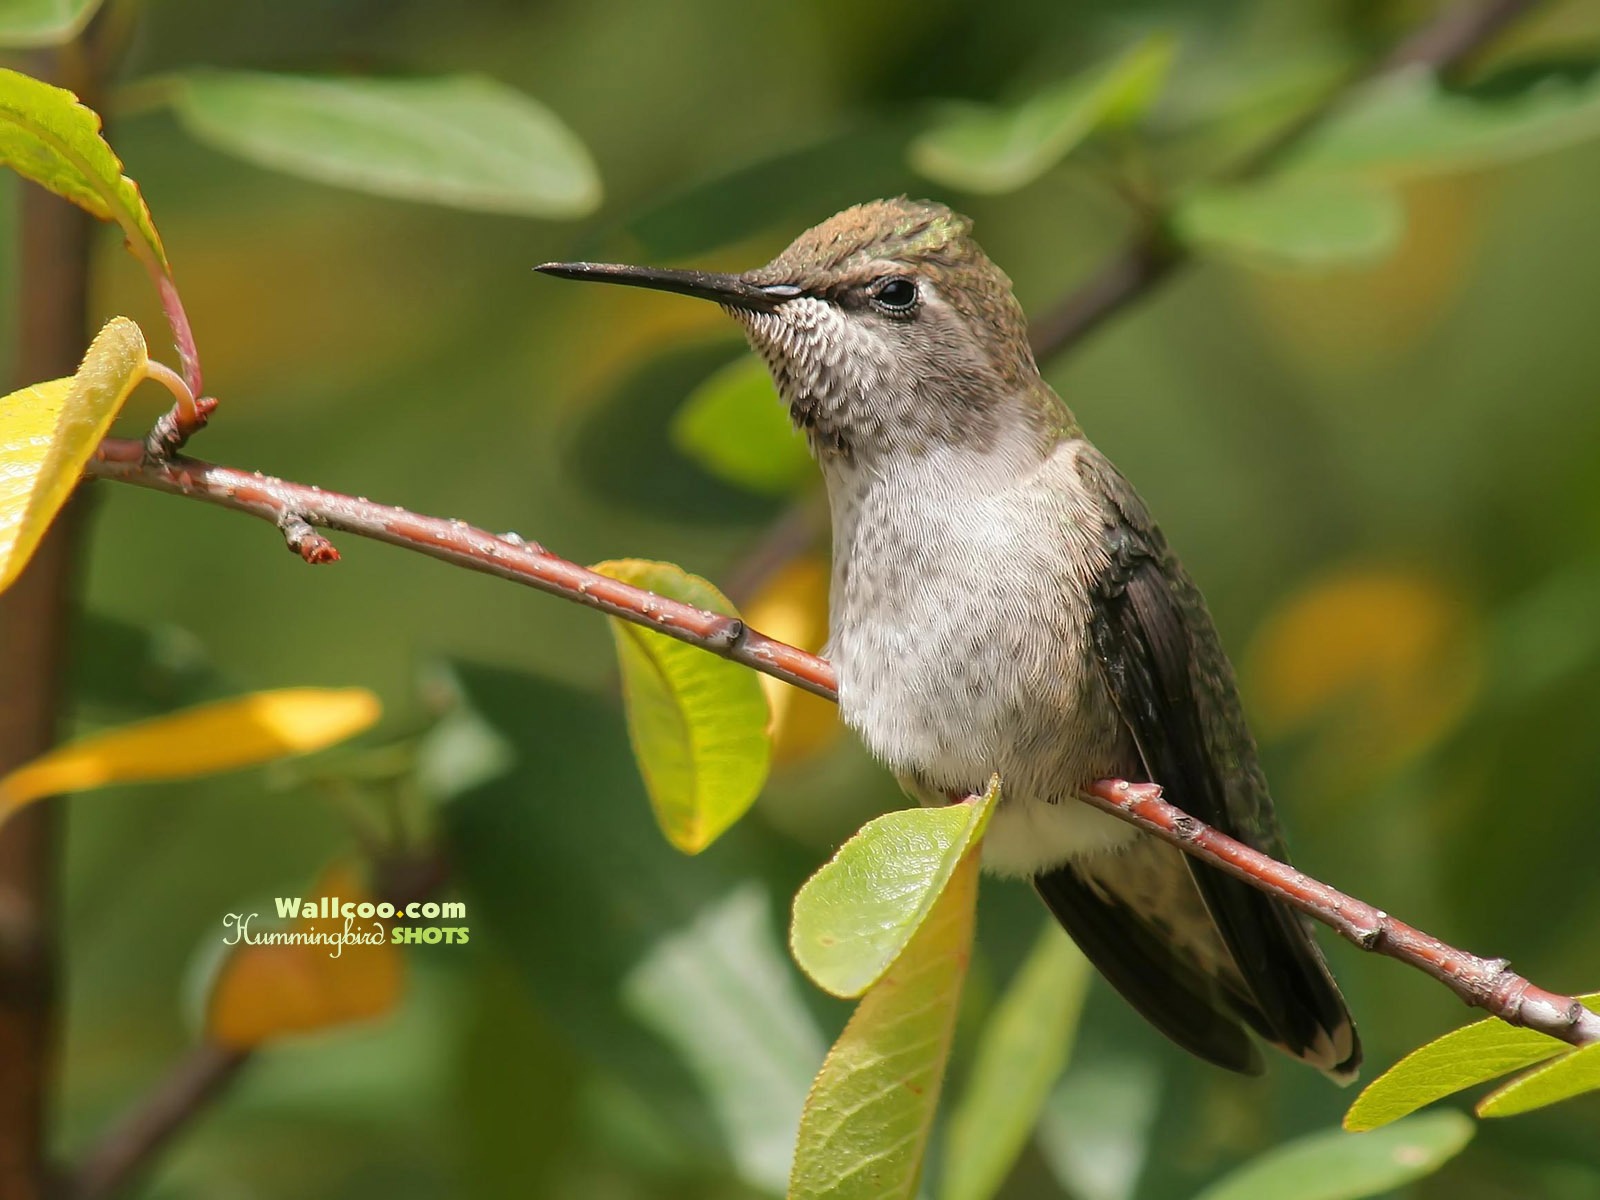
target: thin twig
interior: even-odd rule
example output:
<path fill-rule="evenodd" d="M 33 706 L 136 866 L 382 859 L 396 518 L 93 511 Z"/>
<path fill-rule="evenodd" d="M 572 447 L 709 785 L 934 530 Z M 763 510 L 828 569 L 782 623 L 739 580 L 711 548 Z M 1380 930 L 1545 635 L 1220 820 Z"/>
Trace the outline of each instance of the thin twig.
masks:
<path fill-rule="evenodd" d="M 206 1040 L 189 1051 L 92 1146 L 58 1191 L 62 1200 L 106 1200 L 117 1195 L 140 1176 L 169 1141 L 224 1092 L 260 1050 L 256 1047 L 230 1047 Z M 389 854 L 376 858 L 373 869 L 374 892 L 402 908 L 409 900 L 425 898 L 443 888 L 449 877 L 448 863 L 438 855 Z"/>
<path fill-rule="evenodd" d="M 1600 1015 L 1590 1011 L 1572 997 L 1550 993 L 1509 970 L 1508 960 L 1483 958 L 1456 948 L 1240 842 L 1208 826 L 1162 799 L 1162 789 L 1156 784 L 1101 779 L 1087 790 L 1086 800 L 1098 808 L 1131 823 L 1193 856 L 1242 880 L 1323 923 L 1360 948 L 1405 962 L 1444 984 L 1469 1006 L 1478 1007 L 1511 1025 L 1529 1028 L 1579 1046 L 1600 1042 Z"/>
<path fill-rule="evenodd" d="M 72 1200 L 99 1200 L 116 1195 L 162 1147 L 232 1081 L 249 1059 L 252 1051 L 202 1043 L 177 1062 L 163 1079 L 128 1112 L 122 1121 L 99 1141 L 75 1173 L 65 1193 Z"/>
<path fill-rule="evenodd" d="M 827 525 L 827 509 L 818 493 L 809 492 L 788 505 L 742 557 L 734 568 L 719 579 L 723 591 L 740 608 L 754 598 L 779 571 L 812 548 Z"/>
<path fill-rule="evenodd" d="M 187 496 L 285 525 L 304 523 L 369 537 L 545 591 L 666 634 L 828 698 L 837 700 L 835 672 L 829 661 L 761 634 L 735 619 L 675 601 L 598 574 L 532 544 L 498 537 L 459 521 L 427 516 L 312 487 L 187 459 L 155 464 L 114 442 L 90 467 L 90 474 Z M 1586 1014 L 1574 999 L 1541 990 L 1506 970 L 1504 962 L 1482 959 L 1443 943 L 1218 832 L 1161 800 L 1159 788 L 1106 779 L 1091 786 L 1089 801 L 1244 880 L 1326 924 L 1361 947 L 1402 961 L 1449 985 L 1462 999 L 1512 1024 L 1523 1025 L 1581 1044 L 1600 1039 L 1600 1019 Z"/>
<path fill-rule="evenodd" d="M 608 614 L 632 620 L 823 696 L 833 696 L 834 670 L 825 660 L 746 629 L 742 621 L 662 597 L 579 566 L 522 539 L 498 536 L 458 520 L 428 516 L 315 487 L 179 456 L 162 461 L 148 460 L 140 443 L 121 439 L 105 439 L 86 473 L 193 498 L 268 520 L 285 533 L 291 548 L 306 557 L 311 538 L 317 538 L 317 561 L 331 561 L 332 545 L 309 531 L 311 526 L 346 532 L 409 548 L 460 566 L 572 599 Z"/>

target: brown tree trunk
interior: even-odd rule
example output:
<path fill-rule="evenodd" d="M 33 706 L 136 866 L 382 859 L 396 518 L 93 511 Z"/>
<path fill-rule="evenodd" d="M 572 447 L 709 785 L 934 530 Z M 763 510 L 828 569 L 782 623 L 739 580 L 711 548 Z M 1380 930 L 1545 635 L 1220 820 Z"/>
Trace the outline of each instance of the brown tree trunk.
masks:
<path fill-rule="evenodd" d="M 10 1200 L 41 1200 L 48 1188 L 46 1113 L 50 1081 L 54 1078 L 56 974 L 56 879 L 63 815 L 59 801 L 47 801 L 27 808 L 0 827 L 0 1195 Z M 55 738 L 63 700 L 63 673 L 82 501 L 73 501 L 62 514 L 23 575 L 0 598 L 0 774 L 50 748 Z M 35 186 L 25 185 L 19 211 L 18 330 L 13 388 L 73 373 L 84 349 L 90 220 L 80 210 Z"/>

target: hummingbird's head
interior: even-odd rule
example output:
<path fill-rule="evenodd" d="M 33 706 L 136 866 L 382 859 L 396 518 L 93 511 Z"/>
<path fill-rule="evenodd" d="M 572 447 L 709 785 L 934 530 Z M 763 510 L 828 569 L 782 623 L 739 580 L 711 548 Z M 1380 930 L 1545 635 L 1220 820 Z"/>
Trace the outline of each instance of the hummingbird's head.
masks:
<path fill-rule="evenodd" d="M 919 454 L 939 445 L 984 449 L 1018 435 L 1043 444 L 1067 418 L 1041 381 L 1029 347 L 1024 314 L 1012 293 L 1010 281 L 973 240 L 970 221 L 940 204 L 900 198 L 854 206 L 807 231 L 767 265 L 740 275 L 575 263 L 541 265 L 544 273 L 669 290 L 715 300 L 740 322 L 753 348 L 763 357 L 794 420 L 823 464 L 876 459 L 899 452 Z"/>

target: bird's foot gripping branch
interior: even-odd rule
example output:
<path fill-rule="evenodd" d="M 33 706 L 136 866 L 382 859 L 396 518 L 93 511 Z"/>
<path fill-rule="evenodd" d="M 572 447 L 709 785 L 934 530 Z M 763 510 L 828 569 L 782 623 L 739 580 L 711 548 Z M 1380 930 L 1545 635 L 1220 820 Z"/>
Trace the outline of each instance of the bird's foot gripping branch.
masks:
<path fill-rule="evenodd" d="M 677 848 L 700 851 L 740 817 L 764 784 L 771 752 L 766 703 L 752 671 L 833 698 L 835 675 L 826 660 L 751 630 L 713 586 L 669 564 L 628 560 L 581 567 L 523 539 L 183 455 L 216 406 L 202 391 L 200 360 L 163 246 L 141 197 L 100 135 L 98 119 L 70 95 L 8 71 L 0 75 L 0 160 L 122 230 L 154 281 L 178 353 L 176 370 L 151 360 L 142 331 L 122 317 L 106 323 L 73 378 L 37 383 L 1 400 L 0 587 L 18 575 L 81 476 L 118 481 L 203 501 L 270 521 L 307 563 L 333 563 L 339 555 L 324 531 L 371 538 L 572 600 L 614 617 L 630 734 L 660 828 Z M 794 1197 L 837 1195 L 866 1173 L 879 1196 L 915 1195 L 949 1054 L 970 949 L 983 835 L 1005 785 L 995 779 L 983 794 L 945 807 L 895 811 L 866 825 L 796 896 L 790 935 L 794 958 L 818 987 L 860 1003 L 817 1077 L 803 1112 L 788 1188 Z M 1443 1096 L 1510 1072 L 1523 1071 L 1477 1106 L 1483 1116 L 1511 1115 L 1600 1087 L 1600 1022 L 1589 999 L 1553 994 L 1511 973 L 1503 962 L 1465 954 L 1232 839 L 1166 803 L 1155 785 L 1101 780 L 1084 799 L 1327 925 L 1358 946 L 1412 964 L 1491 1016 L 1416 1051 L 1362 1092 L 1346 1118 L 1350 1129 L 1373 1129 Z M 0 817 L 43 795 L 120 780 L 176 777 L 304 751 L 360 730 L 377 718 L 368 695 L 294 693 L 190 712 L 85 741 L 0 780 Z M 945 1176 L 982 1192 L 962 1171 L 1001 1172 L 1017 1153 L 1066 1054 L 1072 1010 L 1087 970 L 1058 933 L 1048 934 L 997 1008 L 997 1018 L 1049 1009 L 1050 1019 L 1015 1022 L 983 1042 L 950 1126 Z M 282 1027 L 271 1026 L 248 1044 L 208 1045 L 91 1157 L 78 1179 L 80 1195 L 106 1193 Z M 1166 275 L 1179 258 L 1163 221 L 1162 253 L 1077 302 L 1045 341 L 1062 345 Z M 1469 52 L 1518 7 L 1502 3 L 1474 8 L 1478 20 L 1446 22 L 1406 60 L 1436 65 Z M 173 406 L 142 439 L 105 436 L 131 390 L 151 378 L 172 392 Z M 1434 1162 L 1461 1146 L 1460 1125 L 1426 1129 Z M 224 742 L 243 751 L 232 761 L 190 751 Z"/>

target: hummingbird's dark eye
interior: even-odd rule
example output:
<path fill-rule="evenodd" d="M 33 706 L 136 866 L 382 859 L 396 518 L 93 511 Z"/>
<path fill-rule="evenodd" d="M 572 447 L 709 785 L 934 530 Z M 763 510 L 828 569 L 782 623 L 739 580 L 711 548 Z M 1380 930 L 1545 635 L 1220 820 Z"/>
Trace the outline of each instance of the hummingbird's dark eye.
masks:
<path fill-rule="evenodd" d="M 904 315 L 915 309 L 919 299 L 918 288 L 913 280 L 903 277 L 890 277 L 877 284 L 873 289 L 872 296 L 874 303 L 883 310 L 896 315 Z"/>

